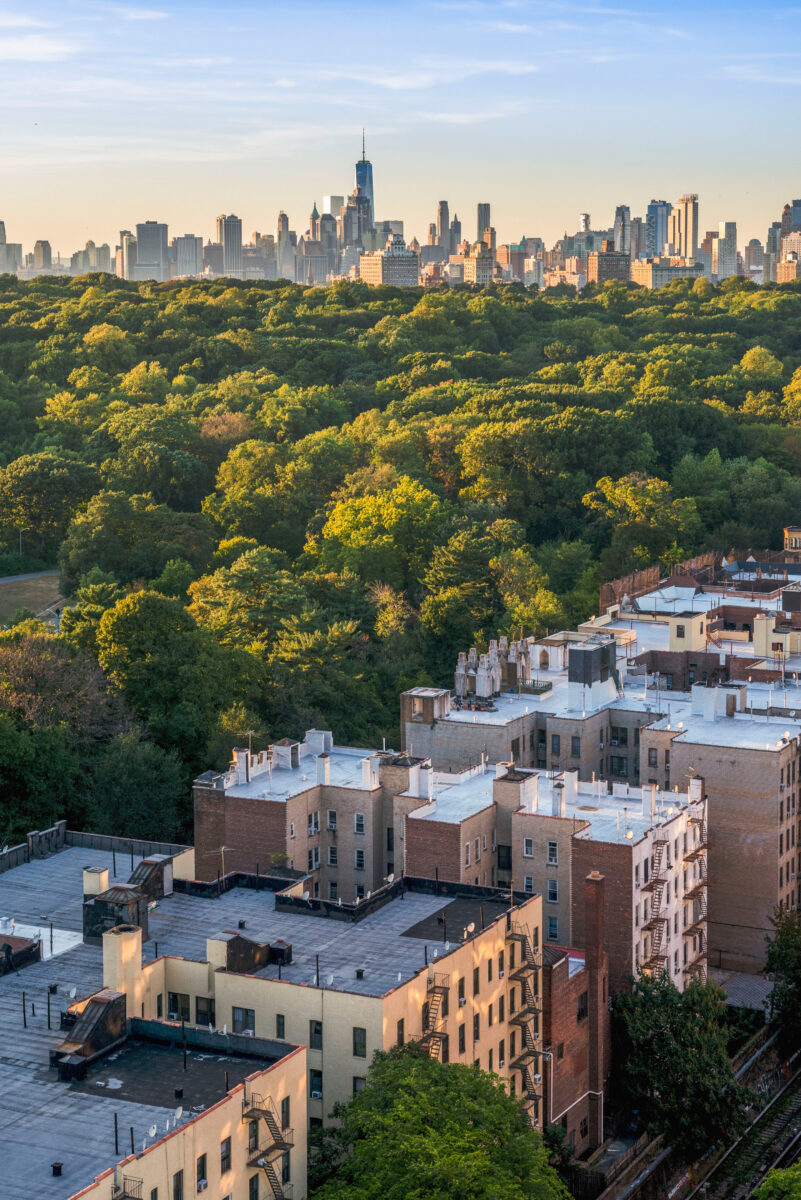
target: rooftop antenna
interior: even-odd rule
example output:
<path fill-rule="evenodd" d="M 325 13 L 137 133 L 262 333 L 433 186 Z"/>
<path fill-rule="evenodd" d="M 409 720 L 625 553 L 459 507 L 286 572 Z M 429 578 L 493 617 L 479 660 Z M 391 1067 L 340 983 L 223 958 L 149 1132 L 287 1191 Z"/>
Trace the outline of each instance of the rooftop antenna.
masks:
<path fill-rule="evenodd" d="M 363 146 L 362 161 L 366 161 L 365 138 L 365 130 L 363 127 Z"/>

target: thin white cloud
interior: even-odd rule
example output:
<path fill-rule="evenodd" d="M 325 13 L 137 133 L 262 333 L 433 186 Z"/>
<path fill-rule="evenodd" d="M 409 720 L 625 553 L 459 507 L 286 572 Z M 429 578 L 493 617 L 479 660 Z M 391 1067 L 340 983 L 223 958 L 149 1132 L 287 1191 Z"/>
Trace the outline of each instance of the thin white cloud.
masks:
<path fill-rule="evenodd" d="M 0 36 L 0 61 L 13 62 L 46 62 L 63 60 L 75 53 L 76 47 L 66 40 L 55 36 L 40 34 L 26 34 L 17 36 Z"/>
<path fill-rule="evenodd" d="M 46 27 L 44 23 L 25 14 L 0 11 L 0 29 L 15 28 L 41 28 Z"/>
<path fill-rule="evenodd" d="M 96 0 L 85 7 L 116 16 L 123 20 L 135 22 L 144 21 L 158 21 L 166 19 L 170 16 L 169 12 L 159 9 L 128 4 L 120 4 L 108 2 L 101 0 Z"/>
<path fill-rule="evenodd" d="M 740 64 L 730 64 L 722 68 L 722 74 L 730 79 L 747 82 L 773 85 L 796 86 L 801 86 L 801 74 L 788 75 L 766 70 L 764 66 L 759 66 L 755 63 L 742 63 Z"/>

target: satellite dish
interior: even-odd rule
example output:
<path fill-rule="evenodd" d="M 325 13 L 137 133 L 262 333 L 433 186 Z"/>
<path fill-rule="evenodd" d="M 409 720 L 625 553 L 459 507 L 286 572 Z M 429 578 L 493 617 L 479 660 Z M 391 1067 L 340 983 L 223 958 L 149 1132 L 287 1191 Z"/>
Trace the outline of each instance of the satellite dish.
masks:
<path fill-rule="evenodd" d="M 308 901 L 309 897 L 309 893 L 308 890 L 305 890 L 302 895 L 303 902 L 304 901 Z"/>
<path fill-rule="evenodd" d="M 472 922 L 467 926 L 467 931 L 472 934 L 475 930 L 475 924 L 476 923 Z"/>
<path fill-rule="evenodd" d="M 175 1111 L 175 1114 L 174 1114 L 176 1122 L 182 1118 L 183 1114 L 183 1108 L 179 1105 Z"/>
<path fill-rule="evenodd" d="M 70 990 L 69 995 L 70 999 L 75 999 L 75 998 L 77 994 L 77 987 L 74 987 Z"/>
<path fill-rule="evenodd" d="M 367 893 L 367 898 L 370 898 L 371 896 L 371 892 L 369 889 Z"/>
<path fill-rule="evenodd" d="M 2 854 L 6 854 L 9 848 L 9 847 L 8 843 L 3 847 L 2 852 Z"/>
<path fill-rule="evenodd" d="M 166 1123 L 165 1124 L 165 1133 L 169 1133 L 170 1129 L 170 1120 L 168 1116 Z"/>
<path fill-rule="evenodd" d="M 402 972 L 399 971 L 397 975 L 397 982 L 400 984 L 402 981 Z"/>
<path fill-rule="evenodd" d="M 327 987 L 331 987 L 334 981 L 334 977 L 332 973 L 327 976 Z"/>
<path fill-rule="evenodd" d="M 387 877 L 387 883 L 391 884 L 394 880 L 395 876 L 393 871 L 393 873 L 390 873 Z"/>
<path fill-rule="evenodd" d="M 148 1132 L 148 1136 L 151 1138 L 155 1138 L 157 1135 L 157 1124 L 152 1124 Z"/>

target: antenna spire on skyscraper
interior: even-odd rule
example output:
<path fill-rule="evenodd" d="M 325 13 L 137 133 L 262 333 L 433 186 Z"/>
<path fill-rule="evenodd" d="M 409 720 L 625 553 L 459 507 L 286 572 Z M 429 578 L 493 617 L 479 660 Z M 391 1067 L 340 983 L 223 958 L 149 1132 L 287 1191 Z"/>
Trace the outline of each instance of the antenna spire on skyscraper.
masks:
<path fill-rule="evenodd" d="M 363 148 L 362 161 L 366 161 L 365 135 L 365 130 L 363 127 Z"/>

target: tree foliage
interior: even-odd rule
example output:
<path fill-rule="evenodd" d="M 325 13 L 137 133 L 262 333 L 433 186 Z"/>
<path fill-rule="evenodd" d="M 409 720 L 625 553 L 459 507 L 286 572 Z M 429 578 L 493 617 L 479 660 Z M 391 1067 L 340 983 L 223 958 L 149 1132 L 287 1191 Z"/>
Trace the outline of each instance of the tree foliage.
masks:
<path fill-rule="evenodd" d="M 736 1136 L 743 1127 L 747 1093 L 735 1080 L 727 1049 L 724 993 L 713 984 L 694 980 L 680 993 L 667 976 L 652 977 L 641 974 L 630 993 L 616 996 L 613 1018 L 613 1040 L 616 1092 L 625 1109 L 636 1115 L 642 1128 L 661 1134 L 691 1162 L 713 1145 Z"/>
<path fill-rule="evenodd" d="M 362 1090 L 336 1111 L 341 1127 L 324 1133 L 312 1151 L 310 1183 L 322 1182 L 311 1194 L 314 1200 L 337 1200 L 346 1195 L 353 1200 L 493 1200 L 566 1200 L 567 1193 L 548 1161 L 548 1151 L 540 1135 L 534 1131 L 520 1102 L 509 1095 L 502 1080 L 475 1067 L 439 1063 L 414 1044 L 375 1055 Z"/>

